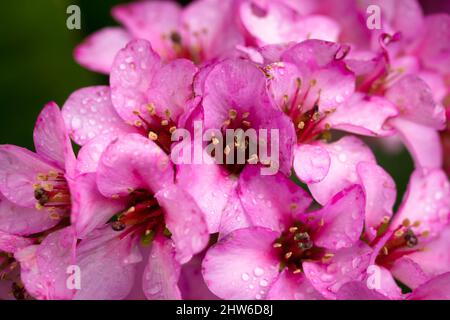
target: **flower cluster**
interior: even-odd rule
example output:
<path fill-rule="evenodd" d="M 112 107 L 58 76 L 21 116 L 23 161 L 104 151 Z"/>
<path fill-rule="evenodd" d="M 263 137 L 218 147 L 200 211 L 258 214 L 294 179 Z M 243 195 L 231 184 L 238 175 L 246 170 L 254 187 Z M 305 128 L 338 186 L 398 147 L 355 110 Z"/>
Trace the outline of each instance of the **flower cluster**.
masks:
<path fill-rule="evenodd" d="M 1 298 L 32 299 L 450 299 L 450 183 L 445 172 L 450 158 L 447 122 L 449 99 L 450 59 L 450 15 L 442 14 L 425 15 L 415 0 L 382 1 L 242 0 L 196 0 L 184 8 L 171 1 L 142 1 L 116 6 L 111 13 L 123 26 L 105 28 L 90 36 L 75 49 L 75 59 L 86 68 L 109 75 L 109 86 L 86 87 L 73 92 L 61 108 L 51 102 L 42 110 L 34 130 L 35 153 L 13 145 L 0 145 L 0 292 Z M 372 149 L 374 145 L 386 150 L 405 145 L 416 165 L 400 205 L 396 207 L 397 191 L 393 178 L 378 164 Z M 379 28 L 369 28 L 366 8 L 375 3 L 381 11 Z M 222 137 L 230 132 L 239 132 L 229 141 Z M 80 146 L 78 153 L 73 151 L 73 142 Z M 200 150 L 193 144 L 200 138 Z M 264 129 L 272 134 L 262 138 Z"/>

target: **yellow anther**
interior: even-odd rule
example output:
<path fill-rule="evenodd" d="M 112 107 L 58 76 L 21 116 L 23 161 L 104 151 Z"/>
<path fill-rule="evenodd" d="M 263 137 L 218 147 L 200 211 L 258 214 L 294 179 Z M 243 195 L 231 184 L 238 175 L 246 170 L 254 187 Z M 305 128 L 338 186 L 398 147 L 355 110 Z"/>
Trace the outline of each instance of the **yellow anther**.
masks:
<path fill-rule="evenodd" d="M 229 118 L 233 120 L 237 117 L 237 111 L 234 109 L 230 109 L 229 112 Z"/>
<path fill-rule="evenodd" d="M 171 126 L 173 127 L 170 127 L 169 131 L 172 135 L 176 130 L 177 128 L 175 126 Z"/>
<path fill-rule="evenodd" d="M 282 246 L 282 244 L 280 243 L 274 243 L 273 246 L 275 248 L 281 248 Z"/>
<path fill-rule="evenodd" d="M 300 121 L 297 126 L 299 130 L 300 128 L 300 130 L 304 129 L 305 125 L 306 124 L 302 121 Z"/>
<path fill-rule="evenodd" d="M 169 123 L 169 121 L 167 120 L 162 120 L 161 123 L 162 126 L 167 126 Z"/>
<path fill-rule="evenodd" d="M 290 229 L 289 227 L 289 232 L 294 233 L 298 230 L 298 227 L 291 227 Z"/>
<path fill-rule="evenodd" d="M 155 111 L 156 109 L 154 104 L 152 103 L 151 103 L 146 106 L 146 107 L 148 111 L 151 115 L 154 115 L 156 111 Z"/>
<path fill-rule="evenodd" d="M 402 223 L 402 224 L 404 227 L 408 227 L 412 224 L 411 223 L 409 219 L 404 219 Z"/>
<path fill-rule="evenodd" d="M 285 258 L 288 259 L 294 254 L 292 252 L 288 252 L 285 254 Z"/>
<path fill-rule="evenodd" d="M 154 141 L 158 140 L 158 136 L 155 132 L 151 131 L 150 131 L 148 135 L 148 136 L 150 140 Z"/>

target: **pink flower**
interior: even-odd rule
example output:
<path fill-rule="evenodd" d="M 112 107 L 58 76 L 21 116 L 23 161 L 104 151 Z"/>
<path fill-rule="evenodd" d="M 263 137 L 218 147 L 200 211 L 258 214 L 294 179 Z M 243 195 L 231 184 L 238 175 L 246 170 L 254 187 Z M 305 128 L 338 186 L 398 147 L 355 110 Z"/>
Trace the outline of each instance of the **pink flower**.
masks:
<path fill-rule="evenodd" d="M 75 158 L 69 138 L 58 106 L 51 102 L 43 110 L 38 118 L 34 132 L 36 154 L 17 146 L 5 145 L 0 146 L 0 231 L 16 235 L 26 236 L 39 233 L 54 227 L 64 218 L 68 218 L 71 211 L 71 184 L 75 175 Z"/>
<path fill-rule="evenodd" d="M 197 91 L 203 101 L 199 104 L 200 112 L 200 119 L 204 121 L 204 131 L 213 130 L 217 133 L 217 137 L 226 136 L 226 130 L 230 129 L 247 131 L 256 130 L 256 141 L 250 140 L 249 144 L 257 145 L 261 148 L 261 138 L 267 148 L 267 154 L 251 154 L 252 150 L 243 141 L 225 145 L 226 140 L 222 143 L 224 159 L 211 159 L 211 154 L 205 153 L 203 157 L 212 161 L 205 161 L 201 164 L 185 164 L 177 166 L 177 180 L 193 197 L 205 213 L 210 233 L 219 231 L 223 211 L 226 206 L 234 206 L 233 200 L 242 196 L 234 193 L 240 182 L 246 179 L 257 179 L 261 172 L 250 169 L 257 163 L 262 164 L 264 168 L 275 172 L 280 171 L 286 175 L 290 175 L 292 159 L 292 147 L 295 139 L 293 126 L 287 117 L 281 112 L 271 106 L 266 90 L 264 74 L 252 62 L 234 59 L 228 59 L 203 69 L 198 75 Z M 236 154 L 242 150 L 246 151 L 243 163 L 238 163 Z M 279 140 L 272 140 L 271 130 L 276 130 L 279 135 Z M 272 150 L 279 150 L 279 159 L 273 159 L 274 154 Z M 267 130 L 267 137 L 260 135 L 259 129 Z M 271 149 L 274 144 L 278 144 L 278 149 Z M 217 144 L 214 139 L 211 135 L 211 142 Z M 211 185 L 217 186 L 211 189 Z"/>
<path fill-rule="evenodd" d="M 243 24 L 250 34 L 255 38 L 258 45 L 276 44 L 280 44 L 292 42 L 300 42 L 307 39 L 317 39 L 331 41 L 336 41 L 339 35 L 340 29 L 339 25 L 332 19 L 323 15 L 316 14 L 304 11 L 311 9 L 304 3 L 298 4 L 293 1 L 279 0 L 272 1 L 262 0 L 244 0 L 240 6 L 240 16 Z M 313 4 L 307 1 L 311 8 Z"/>
<path fill-rule="evenodd" d="M 116 27 L 103 29 L 93 34 L 75 49 L 75 58 L 82 65 L 94 71 L 109 73 L 115 54 L 132 39 L 145 39 L 151 42 L 156 52 L 166 60 L 171 60 L 177 58 L 187 58 L 197 63 L 223 56 L 234 49 L 235 45 L 242 44 L 244 40 L 235 13 L 235 1 L 205 0 L 196 0 L 185 8 L 181 8 L 177 3 L 170 1 L 138 1 L 117 6 L 112 10 L 112 14 L 116 20 L 123 24 L 125 28 Z"/>
<path fill-rule="evenodd" d="M 88 174 L 80 176 L 79 191 L 76 195 L 80 207 L 75 208 L 72 226 L 54 232 L 47 236 L 41 244 L 29 246 L 15 252 L 15 257 L 21 264 L 21 276 L 27 290 L 32 296 L 41 299 L 118 299 L 144 297 L 151 299 L 180 299 L 181 294 L 178 284 L 182 264 L 186 263 L 197 253 L 201 252 L 208 243 L 209 237 L 202 213 L 188 195 L 174 183 L 174 173 L 168 157 L 154 142 L 137 134 L 129 134 L 121 137 L 111 143 L 100 158 L 96 175 Z M 79 267 L 81 275 L 81 289 L 76 290 L 67 286 L 67 268 L 73 265 Z M 98 191 L 93 187 L 92 178 L 98 187 Z"/>
<path fill-rule="evenodd" d="M 81 89 L 72 94 L 63 106 L 63 115 L 70 134 L 75 142 L 83 146 L 78 156 L 78 167 L 80 172 L 95 172 L 98 158 L 109 143 L 117 137 L 125 134 L 137 132 L 156 142 L 166 153 L 170 153 L 171 147 L 171 137 L 173 130 L 179 127 L 182 116 L 189 111 L 189 101 L 193 96 L 192 82 L 197 69 L 192 62 L 184 59 L 175 60 L 164 64 L 146 40 L 136 40 L 130 42 L 125 48 L 119 51 L 112 67 L 110 78 L 110 88 L 101 86 Z"/>
<path fill-rule="evenodd" d="M 262 184 L 257 185 L 251 184 L 246 188 L 241 188 L 241 192 L 252 194 L 254 199 L 258 199 L 258 193 L 272 197 L 259 200 L 244 202 L 243 206 L 253 226 L 233 231 L 209 249 L 203 263 L 203 273 L 207 284 L 211 291 L 223 299 L 308 299 L 335 298 L 338 290 L 346 282 L 359 279 L 363 276 L 365 261 L 369 260 L 372 250 L 359 240 L 364 221 L 364 195 L 361 188 L 355 185 L 339 193 L 322 209 L 308 213 L 294 202 L 286 201 L 285 196 L 291 182 L 281 177 L 265 177 Z M 299 191 L 290 190 L 292 195 Z"/>

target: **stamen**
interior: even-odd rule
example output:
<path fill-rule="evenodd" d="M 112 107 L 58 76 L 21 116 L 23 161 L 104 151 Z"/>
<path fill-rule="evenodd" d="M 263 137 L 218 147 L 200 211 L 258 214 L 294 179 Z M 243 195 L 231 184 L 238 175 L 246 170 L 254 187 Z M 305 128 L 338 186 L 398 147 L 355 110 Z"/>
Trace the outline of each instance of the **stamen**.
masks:
<path fill-rule="evenodd" d="M 158 140 L 158 136 L 155 132 L 151 131 L 150 131 L 148 135 L 149 139 L 153 141 L 157 141 Z"/>
<path fill-rule="evenodd" d="M 234 120 L 235 118 L 236 120 L 237 115 L 237 111 L 234 109 L 230 109 L 229 111 L 229 115 L 230 119 Z"/>

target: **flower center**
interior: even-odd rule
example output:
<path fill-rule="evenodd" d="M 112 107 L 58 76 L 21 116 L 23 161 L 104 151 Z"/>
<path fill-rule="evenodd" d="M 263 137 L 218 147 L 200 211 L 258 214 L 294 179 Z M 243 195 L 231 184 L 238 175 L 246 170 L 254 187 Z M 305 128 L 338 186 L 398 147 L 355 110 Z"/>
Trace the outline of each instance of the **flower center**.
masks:
<path fill-rule="evenodd" d="M 224 165 L 227 171 L 231 174 L 238 175 L 244 168 L 247 163 L 254 164 L 258 163 L 258 139 L 256 131 L 252 129 L 252 124 L 249 120 L 250 112 L 245 112 L 240 114 L 234 109 L 229 110 L 228 118 L 222 125 L 221 132 L 223 133 L 220 137 L 212 136 L 211 141 L 214 146 L 222 143 L 223 149 L 223 153 L 221 155 L 217 155 L 213 149 L 211 155 L 217 159 L 220 163 Z M 226 137 L 224 142 L 220 140 L 224 135 Z"/>
<path fill-rule="evenodd" d="M 421 238 L 428 236 L 428 232 L 426 231 L 419 234 L 413 230 L 419 226 L 421 222 L 417 221 L 412 225 L 409 220 L 405 219 L 401 225 L 397 227 L 397 228 L 381 249 L 376 259 L 376 262 L 381 265 L 388 265 L 405 254 L 409 254 L 416 251 Z M 379 237 L 374 240 L 375 244 L 379 239 Z"/>
<path fill-rule="evenodd" d="M 148 113 L 146 116 L 143 116 L 140 111 L 134 111 L 134 113 L 139 119 L 134 122 L 134 126 L 138 128 L 143 134 L 156 143 L 160 148 L 166 152 L 166 154 L 170 154 L 172 141 L 171 138 L 172 134 L 176 129 L 176 124 L 172 117 L 170 110 L 167 109 L 164 113 L 164 116 L 161 116 L 156 113 L 156 108 L 154 104 L 151 103 L 146 106 Z"/>
<path fill-rule="evenodd" d="M 110 222 L 111 228 L 116 231 L 121 231 L 125 230 L 121 235 L 121 239 L 131 234 L 142 237 L 140 238 L 144 245 L 150 243 L 158 232 L 160 232 L 169 237 L 171 236 L 170 231 L 165 227 L 164 213 L 155 197 L 149 192 L 145 190 L 137 190 L 130 193 L 128 204 L 128 209 L 114 216 Z"/>
<path fill-rule="evenodd" d="M 280 260 L 280 268 L 281 270 L 287 267 L 292 273 L 299 273 L 303 271 L 302 265 L 303 261 L 310 260 L 318 260 L 326 256 L 323 249 L 315 246 L 311 238 L 313 231 L 300 222 L 296 222 L 287 230 L 283 232 L 279 238 L 275 241 L 273 246 L 276 253 Z"/>
<path fill-rule="evenodd" d="M 36 177 L 39 182 L 33 185 L 34 191 L 34 196 L 36 200 L 36 209 L 40 210 L 47 209 L 50 213 L 50 218 L 59 219 L 69 214 L 71 209 L 71 197 L 68 185 L 63 173 L 53 171 L 46 174 L 40 174 Z"/>

